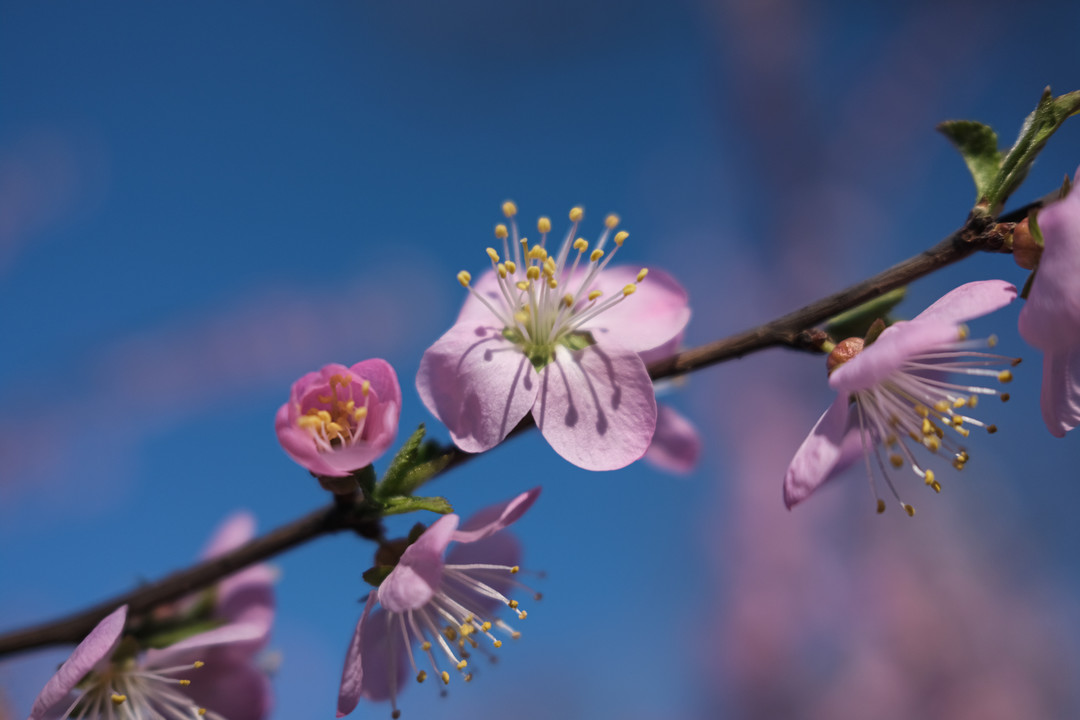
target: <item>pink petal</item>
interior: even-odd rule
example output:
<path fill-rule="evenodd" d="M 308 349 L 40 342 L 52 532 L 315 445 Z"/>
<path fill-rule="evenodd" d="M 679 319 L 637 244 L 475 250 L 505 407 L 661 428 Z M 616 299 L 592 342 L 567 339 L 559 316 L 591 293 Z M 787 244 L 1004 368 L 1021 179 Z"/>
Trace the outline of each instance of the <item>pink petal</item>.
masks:
<path fill-rule="evenodd" d="M 681 332 L 679 334 L 663 344 L 649 350 L 639 352 L 639 356 L 647 366 L 656 361 L 668 358 L 678 352 L 685 334 Z"/>
<path fill-rule="evenodd" d="M 701 451 L 701 439 L 694 424 L 667 404 L 658 403 L 657 423 L 654 437 L 644 457 L 646 461 L 663 470 L 678 473 L 689 473 L 696 467 Z"/>
<path fill-rule="evenodd" d="M 102 619 L 81 643 L 76 648 L 45 686 L 34 701 L 28 720 L 41 720 L 52 707 L 66 698 L 87 673 L 93 669 L 97 664 L 112 654 L 121 637 L 126 619 L 128 607 L 124 605 Z"/>
<path fill-rule="evenodd" d="M 151 649 L 146 652 L 144 665 L 149 668 L 159 668 L 185 663 L 193 651 L 205 652 L 212 648 L 237 644 L 258 644 L 264 642 L 269 628 L 262 623 L 231 623 L 214 629 L 194 635 L 162 649 Z"/>
<path fill-rule="evenodd" d="M 536 371 L 517 346 L 505 339 L 498 328 L 464 321 L 455 325 L 423 354 L 416 380 L 418 392 L 426 407 L 447 426 L 456 445 L 466 452 L 479 452 L 487 450 L 501 442 L 532 407 L 538 390 Z"/>
<path fill-rule="evenodd" d="M 1031 345 L 1044 351 L 1067 351 L 1080 345 L 1080 268 L 1080 191 L 1074 190 L 1063 200 L 1047 207 L 1038 214 L 1038 223 L 1044 237 L 1045 245 L 1030 293 L 1020 314 L 1019 327 L 1022 337 Z"/>
<path fill-rule="evenodd" d="M 1066 433 L 1080 425 L 1080 348 L 1076 348 L 1069 352 L 1058 353 L 1048 352 L 1044 354 L 1043 380 L 1042 384 L 1041 403 L 1043 418 L 1050 432 L 1056 437 L 1064 437 Z"/>
<path fill-rule="evenodd" d="M 398 564 L 378 589 L 378 598 L 381 605 L 391 612 L 402 613 L 422 607 L 428 602 L 441 585 L 443 566 L 443 554 L 453 538 L 459 519 L 454 513 L 440 518 L 425 531 L 418 540 L 405 550 Z"/>
<path fill-rule="evenodd" d="M 364 692 L 364 666 L 362 654 L 364 636 L 368 626 L 368 618 L 376 600 L 376 592 L 372 591 L 368 596 L 364 609 L 355 629 L 354 634 L 347 651 L 339 692 L 337 716 L 339 718 L 351 713 L 358 703 Z"/>
<path fill-rule="evenodd" d="M 1017 292 L 1015 286 L 1002 280 L 988 280 L 968 283 L 956 288 L 943 296 L 916 317 L 915 321 L 932 320 L 945 323 L 958 324 L 982 316 L 1006 306 L 1016 298 Z"/>
<path fill-rule="evenodd" d="M 461 324 L 465 322 L 475 322 L 482 325 L 498 325 L 499 321 L 496 315 L 470 292 L 466 292 L 465 300 L 459 314 L 456 324 Z M 489 269 L 472 283 L 473 290 L 487 299 L 494 307 L 502 309 L 505 304 L 498 286 L 498 280 L 495 270 Z"/>
<path fill-rule="evenodd" d="M 682 334 L 691 316 L 686 292 L 676 280 L 662 270 L 650 269 L 647 278 L 638 285 L 636 292 L 583 326 L 582 330 L 589 330 L 600 343 L 611 341 L 636 352 L 646 351 L 665 344 Z M 620 293 L 625 286 L 634 282 L 640 268 L 625 266 L 612 266 L 599 273 L 593 287 L 602 291 L 605 298 Z"/>
<path fill-rule="evenodd" d="M 325 461 L 323 454 L 319 453 L 309 433 L 296 424 L 296 413 L 292 412 L 292 403 L 286 403 L 279 408 L 275 418 L 275 428 L 280 445 L 294 461 L 317 475 L 337 477 L 349 474 L 337 469 Z"/>
<path fill-rule="evenodd" d="M 464 522 L 454 535 L 453 540 L 459 543 L 472 543 L 496 533 L 515 522 L 529 509 L 541 492 L 541 487 L 537 487 L 505 502 L 487 507 L 477 512 Z"/>
<path fill-rule="evenodd" d="M 201 556 L 203 559 L 217 557 L 235 549 L 252 539 L 255 535 L 255 517 L 248 511 L 238 511 L 228 516 L 217 529 L 206 546 Z"/>
<path fill-rule="evenodd" d="M 940 322 L 932 319 L 897 323 L 885 330 L 875 342 L 853 358 L 834 370 L 829 379 L 830 387 L 844 394 L 866 389 L 878 384 L 890 374 L 900 369 L 905 362 L 915 355 L 956 342 L 959 338 L 958 326 L 948 322 Z"/>
<path fill-rule="evenodd" d="M 522 554 L 520 542 L 512 533 L 506 532 L 485 537 L 475 542 L 454 545 L 448 554 L 446 560 L 447 565 L 490 564 L 512 567 L 519 565 Z M 495 576 L 484 576 L 485 583 L 498 592 L 512 598 L 515 593 L 514 577 L 508 574 L 502 578 Z M 470 596 L 476 608 L 491 616 L 505 606 L 502 601 L 489 597 L 484 597 L 474 594 Z"/>
<path fill-rule="evenodd" d="M 588 470 L 614 470 L 625 466 L 640 458 L 646 451 L 654 433 L 656 422 L 656 405 L 652 383 L 644 364 L 635 352 L 606 341 L 576 352 L 559 345 L 555 359 L 541 372 L 540 389 L 532 414 L 540 431 L 556 451 L 569 462 Z"/>
<path fill-rule="evenodd" d="M 846 469 L 862 452 L 862 443 L 858 426 L 852 422 L 849 401 L 846 393 L 842 393 L 819 419 L 792 459 L 784 479 L 783 492 L 785 505 L 789 509 L 806 498 L 828 480 Z"/>
<path fill-rule="evenodd" d="M 402 403 L 402 396 L 397 376 L 392 366 L 385 360 L 378 358 L 373 358 L 355 364 L 348 370 L 354 379 L 365 380 L 370 383 L 370 390 L 375 393 L 380 403 L 387 403 L 400 407 Z"/>
<path fill-rule="evenodd" d="M 273 696 L 271 684 L 265 673 L 250 661 L 234 661 L 229 655 L 214 653 L 205 658 L 206 665 L 190 675 L 191 684 L 182 690 L 197 704 L 229 720 L 261 720 L 269 715 L 273 708 Z"/>

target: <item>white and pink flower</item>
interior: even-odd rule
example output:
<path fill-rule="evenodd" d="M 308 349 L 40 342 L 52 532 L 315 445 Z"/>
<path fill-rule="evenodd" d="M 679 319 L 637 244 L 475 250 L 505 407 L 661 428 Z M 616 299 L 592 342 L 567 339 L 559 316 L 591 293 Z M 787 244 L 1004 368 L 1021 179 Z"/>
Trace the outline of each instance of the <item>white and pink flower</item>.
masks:
<path fill-rule="evenodd" d="M 610 237 L 619 220 L 613 215 L 606 218 L 605 229 L 593 247 L 576 233 L 584 211 L 575 207 L 570 213 L 571 226 L 558 250 L 549 253 L 546 246 L 551 225 L 547 217 L 539 220 L 540 242 L 532 244 L 518 236 L 513 202 L 503 206 L 511 228 L 498 224 L 495 236 L 503 242 L 502 256 L 493 248 L 486 249 L 492 266 L 474 285 L 470 274 L 462 270 L 457 279 L 471 292 L 455 324 L 424 353 L 415 384 L 426 407 L 447 426 L 456 445 L 467 452 L 481 452 L 496 446 L 530 411 L 542 435 L 562 457 L 590 471 L 622 468 L 643 456 L 654 435 L 657 412 L 652 382 L 639 353 L 664 345 L 681 334 L 690 317 L 686 293 L 674 279 L 662 272 L 608 266 L 629 235 L 621 231 Z"/>

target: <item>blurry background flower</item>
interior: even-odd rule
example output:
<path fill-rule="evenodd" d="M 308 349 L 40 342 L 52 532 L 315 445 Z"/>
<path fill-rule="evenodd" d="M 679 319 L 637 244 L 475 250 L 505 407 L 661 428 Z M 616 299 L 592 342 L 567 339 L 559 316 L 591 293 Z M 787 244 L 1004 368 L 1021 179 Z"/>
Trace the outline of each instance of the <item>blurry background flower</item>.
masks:
<path fill-rule="evenodd" d="M 964 166 L 932 126 L 946 117 L 978 117 L 1011 139 L 1044 85 L 1063 91 L 1080 87 L 1073 55 L 1080 5 L 1060 0 L 1033 12 L 1012 4 L 966 0 L 892 5 L 749 0 L 649 2 L 404 2 L 70 6 L 60 15 L 41 4 L 5 4 L 0 27 L 0 148 L 16 148 L 45 132 L 71 148 L 70 194 L 50 200 L 62 181 L 4 183 L 35 196 L 12 205 L 45 209 L 21 229 L 0 286 L 0 628 L 42 619 L 176 568 L 230 507 L 251 507 L 266 528 L 325 501 L 325 493 L 281 453 L 273 433 L 273 415 L 294 378 L 335 358 L 384 356 L 404 378 L 413 377 L 421 354 L 457 316 L 462 290 L 452 277 L 486 240 L 493 206 L 510 196 L 535 209 L 586 203 L 590 217 L 619 210 L 641 265 L 666 267 L 689 289 L 696 311 L 685 341 L 696 344 L 767 319 L 915 252 L 960 224 L 974 195 Z M 567 466 L 534 432 L 432 484 L 464 516 L 506 495 L 508 477 L 524 488 L 558 475 L 520 533 L 533 566 L 548 569 L 542 612 L 530 613 L 529 644 L 444 701 L 433 691 L 410 694 L 409 717 L 521 717 L 706 718 L 743 706 L 760 653 L 733 637 L 735 599 L 762 587 L 785 611 L 773 613 L 779 643 L 812 627 L 836 641 L 834 655 L 797 652 L 772 683 L 793 685 L 837 654 L 854 653 L 899 616 L 869 616 L 872 575 L 845 566 L 904 567 L 917 556 L 927 578 L 936 565 L 915 539 L 942 525 L 977 559 L 954 566 L 987 594 L 1004 584 L 1027 616 L 1077 602 L 1077 548 L 1075 446 L 1049 437 L 1039 420 L 1037 376 L 1019 373 L 994 449 L 976 456 L 959 481 L 911 518 L 862 518 L 866 497 L 825 489 L 800 514 L 783 511 L 779 488 L 783 468 L 829 397 L 818 358 L 774 352 L 695 375 L 669 401 L 702 427 L 705 453 L 688 482 L 675 482 L 640 463 L 605 478 Z M 275 718 L 332 716 L 346 639 L 359 613 L 363 545 L 341 535 L 284 555 L 274 645 L 283 651 Z M 911 288 L 905 309 L 918 309 L 961 282 L 992 277 L 1023 281 L 1004 257 L 974 259 Z M 0 663 L 0 680 L 22 713 L 70 647 Z M 1073 118 L 1053 140 L 1017 200 L 1042 194 L 1075 168 L 1080 126 Z M 72 562 L 77 547 L 124 545 L 125 563 Z M 643 651 L 626 652 L 644 616 L 669 619 Z M 432 419 L 408 386 L 401 415 L 405 430 Z M 779 467 L 754 469 L 741 459 L 749 432 Z M 1001 312 L 1001 346 L 1016 348 L 1015 307 Z M 920 698 L 927 686 L 917 674 L 891 674 L 904 690 Z M 1078 646 L 1075 628 L 1063 620 L 1054 634 L 1067 649 Z M 733 547 L 729 535 L 750 522 L 757 542 Z M 1019 671 L 1016 697 L 1046 688 Z M 768 515 L 752 513 L 740 495 L 758 492 Z M 18 166 L 38 172 L 65 165 L 32 158 Z M 823 600 L 793 608 L 786 597 L 804 592 Z M 1005 578 L 978 569 L 979 558 L 993 557 Z M 843 610 L 842 625 L 817 620 Z"/>

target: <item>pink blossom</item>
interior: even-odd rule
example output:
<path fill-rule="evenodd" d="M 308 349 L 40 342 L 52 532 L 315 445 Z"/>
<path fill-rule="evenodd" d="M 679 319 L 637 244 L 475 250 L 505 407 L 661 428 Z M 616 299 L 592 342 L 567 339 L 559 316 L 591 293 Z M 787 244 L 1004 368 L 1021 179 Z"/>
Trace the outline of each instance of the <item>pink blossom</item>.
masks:
<path fill-rule="evenodd" d="M 966 284 L 945 295 L 912 321 L 895 323 L 864 349 L 862 339 L 844 340 L 831 355 L 829 384 L 839 395 L 819 420 L 790 463 L 784 482 L 784 502 L 790 509 L 864 454 L 880 512 L 886 507 L 874 482 L 869 451 L 871 446 L 889 491 L 910 515 L 914 507 L 901 501 L 887 470 L 887 463 L 897 470 L 907 464 L 918 477 L 937 492 L 941 487 L 932 470 L 921 467 L 912 450 L 918 444 L 935 454 L 942 450 L 951 457 L 954 467 L 961 470 L 970 457 L 961 443 L 970 433 L 970 426 L 996 433 L 997 429 L 963 413 L 965 408 L 975 408 L 979 395 L 1008 395 L 991 388 L 945 382 L 945 372 L 1008 381 L 1012 371 L 990 369 L 995 365 L 1014 365 L 1019 361 L 978 350 L 996 343 L 996 339 L 970 340 L 964 322 L 1004 307 L 1016 297 L 1015 287 L 999 279 Z M 946 430 L 960 437 L 958 442 Z M 882 445 L 888 457 L 883 459 Z"/>
<path fill-rule="evenodd" d="M 531 246 L 526 238 L 519 239 L 512 202 L 503 206 L 512 226 L 497 225 L 495 236 L 503 241 L 502 256 L 492 247 L 487 251 L 493 267 L 474 284 L 470 274 L 463 271 L 457 278 L 470 292 L 455 324 L 424 353 L 415 382 L 425 406 L 447 426 L 456 445 L 467 452 L 480 452 L 496 446 L 530 412 L 543 436 L 561 456 L 577 466 L 592 470 L 618 469 L 642 457 L 653 438 L 657 412 L 652 383 L 639 353 L 663 345 L 681 333 L 690 317 L 686 293 L 676 281 L 662 272 L 607 266 L 629 236 L 624 232 L 615 233 L 610 254 L 604 248 L 619 219 L 610 215 L 594 248 L 576 235 L 583 213 L 579 207 L 570 212 L 571 226 L 558 251 L 549 255 L 546 249 L 550 220 L 539 219 L 540 242 Z"/>
<path fill-rule="evenodd" d="M 657 400 L 657 422 L 653 438 L 643 458 L 646 462 L 663 471 L 679 474 L 685 474 L 693 471 L 699 461 L 702 445 L 701 439 L 696 427 L 691 421 L 672 407 Z M 661 347 L 638 354 L 647 366 L 655 362 L 672 356 L 681 345 L 682 333 Z M 678 379 L 656 384 L 657 396 L 661 396 L 666 388 L 673 386 L 681 381 Z"/>
<path fill-rule="evenodd" d="M 343 477 L 368 465 L 384 453 L 395 440 L 402 399 L 399 384 L 393 368 L 383 359 L 370 359 L 348 367 L 330 363 L 317 372 L 308 373 L 293 384 L 289 401 L 278 410 L 275 423 L 279 442 L 292 459 L 318 476 Z"/>
<path fill-rule="evenodd" d="M 188 637 L 163 649 L 150 649 L 140 654 L 138 638 L 122 639 L 128 608 L 123 605 L 100 622 L 50 680 L 35 701 L 29 720 L 61 720 L 71 717 L 101 720 L 118 718 L 179 720 L 202 716 L 210 720 L 262 720 L 272 709 L 272 694 L 268 678 L 256 663 L 256 655 L 266 644 L 273 618 L 272 571 L 262 564 L 227 577 L 205 596 L 190 597 L 169 608 L 159 608 L 152 620 L 159 621 L 198 614 L 207 596 L 213 600 L 208 621 L 220 626 Z M 228 519 L 212 540 L 204 558 L 222 554 L 249 540 L 254 534 L 254 522 L 249 514 L 239 513 Z"/>
<path fill-rule="evenodd" d="M 1038 215 L 1038 225 L 1044 240 L 1044 246 L 1032 286 L 1019 318 L 1019 330 L 1025 341 L 1043 352 L 1043 374 L 1041 402 L 1043 418 L 1050 432 L 1058 438 L 1080 424 L 1080 193 L 1074 189 L 1064 199 L 1045 208 Z M 1080 169 L 1075 177 L 1080 182 Z"/>
<path fill-rule="evenodd" d="M 529 589 L 514 578 L 519 572 L 520 547 L 514 537 L 501 531 L 525 514 L 541 491 L 538 487 L 506 502 L 486 508 L 459 526 L 459 516 L 452 514 L 441 517 L 401 554 L 400 560 L 376 591 L 369 595 L 346 656 L 338 702 L 338 718 L 351 713 L 362 697 L 375 701 L 390 699 L 393 717 L 398 718 L 397 696 L 410 670 L 419 683 L 427 679 L 428 667 L 442 684 L 450 683 L 450 670 L 456 670 L 467 683 L 472 677 L 467 661 L 475 651 L 490 657 L 492 652 L 480 644 L 489 642 L 495 650 L 503 645 L 500 636 L 517 639 L 521 633 L 495 615 L 499 607 L 510 607 L 522 621 L 527 612 L 510 595 L 513 588 Z M 457 544 L 444 559 L 444 553 L 451 542 Z"/>

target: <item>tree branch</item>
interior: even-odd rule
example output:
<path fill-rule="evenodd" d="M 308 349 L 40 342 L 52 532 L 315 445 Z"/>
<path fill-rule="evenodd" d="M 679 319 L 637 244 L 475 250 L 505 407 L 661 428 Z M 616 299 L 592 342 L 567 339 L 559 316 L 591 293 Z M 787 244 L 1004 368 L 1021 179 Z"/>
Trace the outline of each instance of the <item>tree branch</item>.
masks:
<path fill-rule="evenodd" d="M 678 353 L 648 367 L 654 381 L 683 374 L 772 347 L 781 346 L 815 351 L 823 335 L 812 331 L 821 322 L 979 251 L 1000 252 L 1011 229 L 1006 223 L 1018 221 L 1040 203 L 1033 203 L 1002 217 L 1000 226 L 987 216 L 971 215 L 965 225 L 933 247 L 866 280 L 767 323 L 738 334 Z M 378 511 L 361 501 L 339 498 L 330 505 L 277 528 L 228 553 L 205 561 L 65 617 L 0 635 L 0 656 L 54 644 L 73 644 L 82 640 L 101 619 L 121 605 L 128 605 L 130 615 L 138 615 L 192 593 L 246 567 L 265 560 L 323 535 L 349 530 L 371 539 L 382 537 Z M 452 448 L 444 473 L 476 456 Z M 533 425 L 523 421 L 511 434 L 519 434 Z"/>

